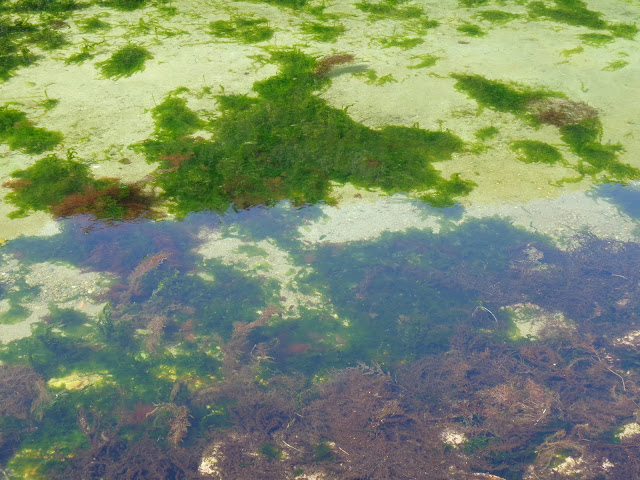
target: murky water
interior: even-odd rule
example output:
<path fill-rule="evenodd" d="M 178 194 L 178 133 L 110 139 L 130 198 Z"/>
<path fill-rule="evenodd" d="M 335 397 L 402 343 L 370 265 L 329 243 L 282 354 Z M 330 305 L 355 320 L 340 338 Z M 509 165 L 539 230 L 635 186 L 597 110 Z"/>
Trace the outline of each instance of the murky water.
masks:
<path fill-rule="evenodd" d="M 482 479 L 640 479 L 640 239 L 640 149 L 638 145 L 638 1 L 584 1 L 336 2 L 149 2 L 129 0 L 84 3 L 22 0 L 0 5 L 0 173 L 2 177 L 0 271 L 0 472 L 6 479 Z"/>

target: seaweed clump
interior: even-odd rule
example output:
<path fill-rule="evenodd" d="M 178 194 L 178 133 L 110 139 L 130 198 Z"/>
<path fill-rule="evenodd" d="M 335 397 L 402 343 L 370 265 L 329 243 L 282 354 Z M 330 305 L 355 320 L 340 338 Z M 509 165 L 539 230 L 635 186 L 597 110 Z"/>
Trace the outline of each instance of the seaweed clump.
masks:
<path fill-rule="evenodd" d="M 38 154 L 52 149 L 62 141 L 63 136 L 60 132 L 47 130 L 43 128 L 34 127 L 27 117 L 25 113 L 5 105 L 0 108 L 0 141 L 8 144 L 11 149 L 21 150 L 27 153 Z"/>
<path fill-rule="evenodd" d="M 455 88 L 462 91 L 466 92 L 468 96 L 474 99 L 481 108 L 488 107 L 501 112 L 508 112 L 520 117 L 527 117 L 529 113 L 529 106 L 534 103 L 550 97 L 555 97 L 559 94 L 545 90 L 536 90 L 525 87 L 509 84 L 494 80 L 491 80 L 476 74 L 453 74 L 452 76 L 456 81 Z"/>
<path fill-rule="evenodd" d="M 581 175 L 595 175 L 605 172 L 613 179 L 623 181 L 640 178 L 640 170 L 617 161 L 617 154 L 623 149 L 620 144 L 601 144 L 603 129 L 596 109 L 584 103 L 566 99 L 562 94 L 545 90 L 534 90 L 523 86 L 487 79 L 479 75 L 467 75 L 455 74 L 451 76 L 456 79 L 456 88 L 465 92 L 478 103 L 479 107 L 487 107 L 498 111 L 510 113 L 535 127 L 543 124 L 558 127 L 562 139 L 573 153 L 580 157 L 580 162 L 573 168 Z M 544 158 L 538 155 L 545 151 L 544 160 L 536 160 L 554 164 L 561 159 L 549 149 L 531 141 L 527 144 L 520 143 L 516 150 L 524 151 L 536 146 L 538 158 Z"/>
<path fill-rule="evenodd" d="M 587 4 L 581 0 L 554 0 L 555 7 L 547 7 L 543 1 L 534 1 L 529 3 L 527 7 L 531 16 L 535 18 L 541 17 L 545 17 L 557 22 L 575 26 L 582 26 L 596 30 L 608 30 L 615 36 L 629 39 L 633 39 L 637 33 L 637 27 L 633 24 L 611 24 L 602 19 L 600 13 L 587 8 Z"/>
<path fill-rule="evenodd" d="M 529 140 L 521 140 L 515 141 L 510 145 L 511 150 L 520 154 L 519 159 L 526 163 L 543 163 L 552 165 L 563 161 L 562 154 L 554 147 L 544 142 Z"/>
<path fill-rule="evenodd" d="M 135 73 L 144 70 L 144 65 L 147 59 L 153 58 L 152 54 L 145 48 L 138 45 L 130 44 L 121 48 L 114 52 L 110 58 L 102 62 L 96 63 L 101 70 L 104 77 L 109 78 L 118 79 L 124 77 L 129 77 Z"/>
<path fill-rule="evenodd" d="M 340 24 L 328 25 L 317 22 L 304 22 L 301 27 L 301 31 L 305 34 L 310 36 L 315 40 L 321 42 L 335 42 L 339 36 L 343 34 L 346 30 L 344 26 Z"/>
<path fill-rule="evenodd" d="M 407 20 L 420 18 L 424 15 L 424 11 L 422 7 L 416 6 L 398 6 L 403 2 L 395 0 L 385 0 L 378 2 L 370 2 L 366 0 L 355 4 L 356 8 L 368 14 L 372 20 L 392 19 L 399 20 Z"/>
<path fill-rule="evenodd" d="M 266 41 L 273 37 L 274 31 L 268 24 L 268 20 L 265 18 L 236 17 L 226 21 L 220 20 L 211 22 L 209 26 L 211 34 L 219 37 L 236 39 L 242 43 L 247 44 L 256 43 Z"/>
<path fill-rule="evenodd" d="M 227 210 L 230 205 L 241 208 L 289 199 L 298 204 L 328 200 L 331 182 L 350 183 L 369 188 L 378 187 L 389 192 L 417 192 L 427 201 L 443 205 L 452 203 L 454 198 L 468 192 L 473 184 L 454 175 L 448 180 L 441 177 L 432 163 L 448 159 L 463 148 L 463 141 L 449 132 L 432 132 L 413 127 L 386 126 L 374 131 L 352 120 L 344 110 L 333 108 L 313 93 L 329 85 L 328 73 L 337 65 L 352 61 L 352 55 L 342 54 L 317 60 L 296 51 L 277 51 L 271 55 L 281 66 L 280 74 L 253 84 L 256 96 L 222 95 L 217 97 L 221 114 L 210 123 L 214 141 L 181 137 L 165 129 L 143 145 L 152 160 L 164 160 L 156 180 L 165 192 L 164 196 L 175 203 L 174 210 L 182 214 L 201 209 Z"/>
<path fill-rule="evenodd" d="M 3 183 L 3 186 L 13 189 L 5 197 L 7 201 L 17 206 L 17 210 L 9 214 L 10 218 L 24 217 L 32 210 L 47 211 L 58 217 L 62 217 L 80 214 L 90 214 L 98 218 L 116 220 L 133 218 L 150 215 L 154 197 L 144 192 L 141 184 L 123 184 L 117 179 L 94 179 L 89 174 L 88 167 L 73 158 L 71 151 L 66 159 L 61 159 L 54 155 L 50 155 L 39 160 L 26 169 L 11 172 L 12 180 Z"/>

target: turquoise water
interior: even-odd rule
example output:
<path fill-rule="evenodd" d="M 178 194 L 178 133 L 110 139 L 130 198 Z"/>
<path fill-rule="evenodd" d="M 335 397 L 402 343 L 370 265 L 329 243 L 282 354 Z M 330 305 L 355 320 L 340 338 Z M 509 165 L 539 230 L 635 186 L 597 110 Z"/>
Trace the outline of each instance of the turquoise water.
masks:
<path fill-rule="evenodd" d="M 0 4 L 0 174 L 2 178 L 0 269 L 0 472 L 6 479 L 453 479 L 640 479 L 640 357 L 639 151 L 637 141 L 637 28 L 640 6 L 636 1 L 454 2 L 300 2 L 17 2 Z"/>

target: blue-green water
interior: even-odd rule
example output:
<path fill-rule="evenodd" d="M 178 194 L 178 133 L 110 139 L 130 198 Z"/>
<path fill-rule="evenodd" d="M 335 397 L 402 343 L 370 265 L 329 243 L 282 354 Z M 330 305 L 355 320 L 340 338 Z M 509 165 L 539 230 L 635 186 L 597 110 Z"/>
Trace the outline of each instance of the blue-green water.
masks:
<path fill-rule="evenodd" d="M 628 461 L 634 448 L 618 438 L 621 426 L 634 419 L 637 359 L 633 348 L 618 341 L 633 327 L 638 309 L 639 244 L 601 240 L 585 232 L 571 251 L 561 250 L 547 239 L 497 218 L 453 222 L 459 216 L 442 211 L 440 232 L 412 229 L 353 242 L 304 242 L 299 232 L 323 216 L 318 205 L 294 209 L 284 204 L 223 215 L 195 213 L 179 221 L 106 223 L 82 216 L 61 221 L 61 233 L 45 238 L 23 237 L 3 246 L 5 265 L 19 258 L 19 266 L 3 276 L 3 296 L 14 305 L 32 305 L 50 285 L 37 285 L 32 276 L 38 265 L 53 264 L 80 272 L 97 272 L 109 279 L 99 294 L 60 290 L 61 308 L 51 298 L 48 315 L 33 325 L 31 335 L 5 344 L 1 349 L 3 384 L 3 453 L 14 476 L 42 475 L 59 478 L 195 478 L 199 472 L 218 471 L 199 456 L 216 455 L 225 478 L 280 478 L 320 471 L 330 479 L 354 470 L 388 478 L 416 478 L 429 467 L 437 478 L 464 478 L 465 471 L 497 472 L 505 478 L 523 478 L 528 469 L 547 470 L 590 445 L 590 455 L 628 459 L 605 474 L 615 478 L 635 467 Z M 523 336 L 517 311 L 535 311 L 526 321 L 544 325 L 532 335 Z M 216 246 L 231 241 L 237 261 L 215 255 Z M 275 252 L 286 252 L 288 270 L 278 279 Z M 87 300 L 101 304 L 101 312 L 93 318 L 80 311 Z M 378 460 L 383 451 L 394 453 L 388 460 Z M 284 287 L 298 299 L 282 293 Z"/>

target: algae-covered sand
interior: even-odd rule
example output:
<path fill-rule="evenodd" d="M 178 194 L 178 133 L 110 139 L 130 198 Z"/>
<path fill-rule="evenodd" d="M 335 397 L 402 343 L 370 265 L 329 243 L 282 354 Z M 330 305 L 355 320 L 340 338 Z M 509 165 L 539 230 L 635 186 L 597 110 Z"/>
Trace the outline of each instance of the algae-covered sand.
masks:
<path fill-rule="evenodd" d="M 544 90 L 593 107 L 601 124 L 598 145 L 619 145 L 612 161 L 640 168 L 637 142 L 634 137 L 635 108 L 629 99 L 637 97 L 637 50 L 632 20 L 639 15 L 633 5 L 625 2 L 576 4 L 575 8 L 586 9 L 600 19 L 594 23 L 542 15 L 531 5 L 518 3 L 467 9 L 464 3 L 448 2 L 436 6 L 416 3 L 368 3 L 302 4 L 287 8 L 274 4 L 231 2 L 114 5 L 117 9 L 94 3 L 58 15 L 63 23 L 55 31 L 68 42 L 50 50 L 23 40 L 33 52 L 42 53 L 30 66 L 12 69 L 0 92 L 1 102 L 23 111 L 34 126 L 63 134 L 60 143 L 36 156 L 2 145 L 2 177 L 30 165 L 49 152 L 64 158 L 70 148 L 95 177 L 117 177 L 124 182 L 151 181 L 159 163 L 133 146 L 154 135 L 153 109 L 176 91 L 203 122 L 203 130 L 192 135 L 210 139 L 207 122 L 221 115 L 216 95 L 255 95 L 255 83 L 275 76 L 283 67 L 274 60 L 273 51 L 293 49 L 317 59 L 337 54 L 353 55 L 351 63 L 335 66 L 320 89 L 313 92 L 330 108 L 344 111 L 354 122 L 375 131 L 391 125 L 452 133 L 465 144 L 432 165 L 446 179 L 455 174 L 473 186 L 452 199 L 466 206 L 516 204 L 563 195 L 565 191 L 589 189 L 598 178 L 627 181 L 637 176 L 633 170 L 622 173 L 599 168 L 577 172 L 584 160 L 562 137 L 561 129 L 551 124 L 533 124 L 519 114 L 476 99 L 469 90 L 460 89 L 454 75 L 474 75 L 520 89 Z M 555 146 L 565 160 L 560 164 L 525 162 L 510 145 L 521 140 L 536 140 Z M 136 44 L 149 51 L 139 67 L 119 75 L 106 75 L 104 65 L 118 50 Z M 40 215 L 35 219 L 4 220 L 3 238 L 40 233 L 47 220 Z M 313 34 L 321 25 L 345 27 L 329 39 Z M 486 34 L 472 37 L 458 27 L 471 23 L 478 24 Z M 509 21 L 495 21 L 502 16 L 480 14 L 498 10 L 512 14 Z M 488 127 L 496 129 L 493 137 L 480 139 L 476 132 Z M 253 36 L 248 33 L 260 27 L 268 30 Z M 14 210 L 8 204 L 1 205 L 4 214 Z M 48 98 L 58 101 L 47 110 Z M 290 114 L 296 115 L 295 101 Z"/>

